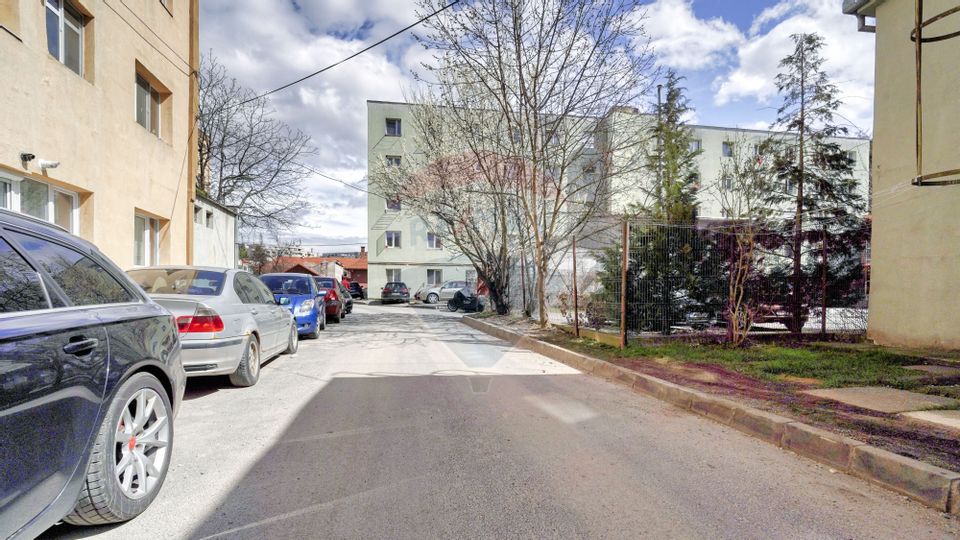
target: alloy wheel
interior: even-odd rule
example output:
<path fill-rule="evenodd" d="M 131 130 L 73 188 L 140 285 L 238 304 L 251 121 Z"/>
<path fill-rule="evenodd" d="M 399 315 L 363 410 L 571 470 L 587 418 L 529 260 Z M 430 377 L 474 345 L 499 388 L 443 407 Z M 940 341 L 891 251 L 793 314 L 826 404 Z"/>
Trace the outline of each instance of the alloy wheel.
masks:
<path fill-rule="evenodd" d="M 133 395 L 124 406 L 115 436 L 115 477 L 123 493 L 132 499 L 139 499 L 148 495 L 157 487 L 168 461 L 168 446 L 170 438 L 170 422 L 164 401 L 157 392 L 150 388 L 142 388 Z"/>

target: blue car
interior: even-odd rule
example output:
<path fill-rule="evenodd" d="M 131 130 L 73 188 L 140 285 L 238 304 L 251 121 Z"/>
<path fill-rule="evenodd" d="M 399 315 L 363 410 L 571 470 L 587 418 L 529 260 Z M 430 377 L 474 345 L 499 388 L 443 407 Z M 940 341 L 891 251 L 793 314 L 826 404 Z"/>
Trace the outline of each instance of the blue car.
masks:
<path fill-rule="evenodd" d="M 43 221 L 0 209 L 0 537 L 35 537 L 60 520 L 77 525 L 96 525 L 128 520 L 143 512 L 160 491 L 173 456 L 174 420 L 182 399 L 186 377 L 181 361 L 181 348 L 176 323 L 170 313 L 149 299 L 127 276 L 91 244 Z"/>
<path fill-rule="evenodd" d="M 260 278 L 272 292 L 277 303 L 288 308 L 294 316 L 298 330 L 298 334 L 310 338 L 317 338 L 320 331 L 326 329 L 326 306 L 325 301 L 312 276 L 307 274 L 291 273 L 273 273 L 260 276 Z"/>

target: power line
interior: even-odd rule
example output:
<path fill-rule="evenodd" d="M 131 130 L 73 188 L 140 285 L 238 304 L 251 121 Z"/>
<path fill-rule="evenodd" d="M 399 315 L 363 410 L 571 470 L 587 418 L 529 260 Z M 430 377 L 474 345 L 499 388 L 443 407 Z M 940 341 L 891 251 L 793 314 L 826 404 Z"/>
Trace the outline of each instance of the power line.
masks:
<path fill-rule="evenodd" d="M 454 1 L 411 24 L 398 31 L 351 55 L 301 78 L 251 98 L 239 103 L 238 106 L 257 100 L 295 85 L 344 63 L 362 54 L 419 25 L 429 19 L 459 3 L 461 0 L 454 0 Z"/>

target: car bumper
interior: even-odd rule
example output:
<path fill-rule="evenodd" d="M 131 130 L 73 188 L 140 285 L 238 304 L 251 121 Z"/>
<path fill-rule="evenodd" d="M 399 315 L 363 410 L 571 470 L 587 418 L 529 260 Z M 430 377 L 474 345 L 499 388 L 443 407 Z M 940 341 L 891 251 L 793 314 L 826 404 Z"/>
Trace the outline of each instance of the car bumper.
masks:
<path fill-rule="evenodd" d="M 319 318 L 317 314 L 312 314 L 308 315 L 294 316 L 296 322 L 299 335 L 311 334 L 317 331 Z"/>
<path fill-rule="evenodd" d="M 238 336 L 234 337 L 203 340 L 182 340 L 182 355 L 184 369 L 188 377 L 229 374 L 235 372 L 240 362 L 244 346 L 245 336 Z"/>
<path fill-rule="evenodd" d="M 383 295 L 380 301 L 385 302 L 405 302 L 409 301 L 409 295 L 395 294 Z"/>

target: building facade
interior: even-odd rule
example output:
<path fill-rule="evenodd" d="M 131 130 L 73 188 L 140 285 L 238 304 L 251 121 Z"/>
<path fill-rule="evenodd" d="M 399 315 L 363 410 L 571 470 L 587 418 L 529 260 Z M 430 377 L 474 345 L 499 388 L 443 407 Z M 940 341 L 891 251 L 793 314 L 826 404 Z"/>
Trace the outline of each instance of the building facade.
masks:
<path fill-rule="evenodd" d="M 237 226 L 237 216 L 236 212 L 198 193 L 194 201 L 193 218 L 193 245 L 195 250 L 193 264 L 201 266 L 211 266 L 229 268 L 236 268 L 238 263 Z"/>
<path fill-rule="evenodd" d="M 198 0 L 140 0 L 120 2 L 93 0 L 3 0 L 0 4 L 0 86 L 3 90 L 0 108 L 0 206 L 53 222 L 92 242 L 123 268 L 141 265 L 191 262 L 194 179 L 197 159 L 193 120 L 197 103 L 196 79 L 190 75 L 199 65 Z"/>
<path fill-rule="evenodd" d="M 868 336 L 882 344 L 944 349 L 960 349 L 960 335 L 955 318 L 960 299 L 960 191 L 960 130 L 960 100 L 956 97 L 960 82 L 960 71 L 956 66 L 960 37 L 923 43 L 927 39 L 955 32 L 960 24 L 960 12 L 922 30 L 922 68 L 918 82 L 916 64 L 916 43 L 911 37 L 915 27 L 916 0 L 846 0 L 843 5 L 844 12 L 858 17 L 861 30 L 876 32 L 873 183 L 871 277 Z M 956 0 L 923 0 L 923 21 L 957 6 Z M 951 185 L 915 185 L 916 177 L 948 172 L 934 181 L 955 182 Z M 918 118 L 921 122 L 921 160 L 917 151 Z M 917 110 L 918 87 L 923 107 Z"/>
<path fill-rule="evenodd" d="M 465 258 L 445 249 L 423 220 L 405 212 L 398 204 L 390 203 L 378 195 L 370 194 L 368 198 L 368 240 L 370 248 L 368 281 L 370 298 L 378 298 L 380 289 L 388 281 L 404 281 L 413 292 L 453 279 L 471 281 L 476 280 L 476 273 Z M 726 189 L 721 172 L 723 161 L 729 158 L 734 143 L 751 148 L 773 136 L 782 135 L 771 131 L 692 125 L 693 143 L 702 153 L 697 157 L 701 184 L 698 197 L 701 218 L 724 218 L 719 190 Z M 374 163 L 402 162 L 414 149 L 415 134 L 409 104 L 368 100 L 368 178 L 374 178 Z M 616 109 L 597 124 L 600 132 L 595 134 L 596 146 L 628 147 L 616 141 L 621 129 L 632 141 L 640 131 L 649 128 L 655 117 L 628 109 Z M 840 146 L 853 161 L 853 174 L 865 198 L 869 196 L 870 174 L 870 140 L 865 138 L 839 137 L 830 140 Z M 609 212 L 616 214 L 624 212 L 630 204 L 643 202 L 642 190 L 625 186 L 640 185 L 643 179 L 631 174 L 613 182 L 629 182 L 624 186 L 615 187 L 609 201 Z M 588 225 L 601 243 L 611 229 L 605 219 L 602 223 Z M 636 156 L 617 152 L 608 159 L 635 162 Z M 642 148 L 633 145 L 629 152 L 642 152 Z M 589 169 L 584 169 L 584 179 L 594 172 Z M 584 159 L 587 167 L 597 159 Z M 583 247 L 590 248 L 589 241 Z"/>

